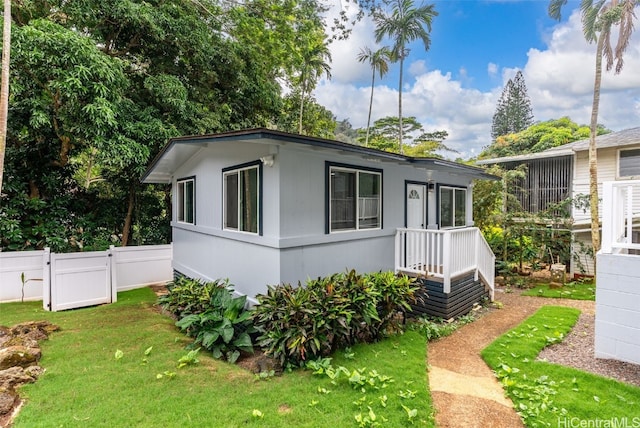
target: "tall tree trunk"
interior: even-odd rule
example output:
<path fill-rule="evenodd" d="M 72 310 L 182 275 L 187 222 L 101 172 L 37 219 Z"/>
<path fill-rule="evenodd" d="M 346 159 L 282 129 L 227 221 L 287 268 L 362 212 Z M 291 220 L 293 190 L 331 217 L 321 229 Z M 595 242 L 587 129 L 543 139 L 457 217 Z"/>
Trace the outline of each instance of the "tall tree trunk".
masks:
<path fill-rule="evenodd" d="M 372 111 L 372 106 L 374 90 L 375 78 L 375 66 L 372 73 L 372 81 L 370 99 L 367 125 L 365 143 L 365 147 L 368 147 L 369 134 L 370 130 L 370 122 Z"/>
<path fill-rule="evenodd" d="M 593 249 L 594 251 L 594 274 L 596 273 L 595 264 L 595 255 L 600 248 L 600 225 L 598 209 L 599 204 L 598 191 L 597 156 L 596 138 L 597 134 L 598 116 L 600 94 L 602 73 L 602 60 L 604 40 L 601 32 L 598 38 L 597 45 L 593 99 L 590 126 L 589 160 L 590 194 L 591 235 Z"/>
<path fill-rule="evenodd" d="M 122 232 L 122 238 L 121 245 L 124 247 L 128 245 L 132 223 L 133 212 L 135 203 L 135 185 L 131 184 L 130 189 L 128 201 L 128 207 Z"/>
<path fill-rule="evenodd" d="M 403 155 L 403 132 L 402 109 L 402 93 L 403 75 L 403 71 L 404 53 L 401 53 L 400 62 L 400 66 L 399 89 L 399 146 L 399 153 Z"/>
<path fill-rule="evenodd" d="M 2 193 L 2 188 L 4 169 L 4 164 L 7 130 L 8 104 L 10 71 L 9 67 L 10 63 L 10 49 L 11 27 L 11 0 L 4 0 L 3 38 L 2 49 L 1 84 L 0 85 L 0 196 Z"/>

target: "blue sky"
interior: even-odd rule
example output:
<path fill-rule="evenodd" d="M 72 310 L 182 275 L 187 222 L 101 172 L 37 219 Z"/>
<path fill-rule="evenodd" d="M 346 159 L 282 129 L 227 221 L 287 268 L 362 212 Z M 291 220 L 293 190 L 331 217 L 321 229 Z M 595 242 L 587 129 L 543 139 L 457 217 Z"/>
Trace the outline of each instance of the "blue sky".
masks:
<path fill-rule="evenodd" d="M 434 1 L 439 14 L 433 21 L 430 50 L 426 52 L 420 43 L 412 43 L 410 57 L 405 61 L 403 108 L 405 116 L 416 116 L 428 131 L 446 129 L 450 136 L 445 143 L 459 151 L 463 158 L 473 157 L 490 142 L 490 129 L 495 106 L 505 84 L 519 70 L 523 72 L 536 121 L 542 121 L 567 116 L 579 123 L 588 123 L 591 110 L 595 45 L 586 44 L 582 33 L 578 0 L 570 0 L 563 11 L 563 20 L 558 22 L 549 18 L 547 12 L 548 0 L 460 1 Z M 339 120 L 349 119 L 355 128 L 365 127 L 372 74 L 368 65 L 358 63 L 355 58 L 361 47 L 376 48 L 373 22 L 366 20 L 358 23 L 348 41 L 332 43 L 332 79 L 321 81 L 314 93 L 318 102 L 331 110 Z M 640 31 L 636 22 L 636 34 L 625 56 L 625 68 L 618 76 L 608 72 L 604 77 L 601 105 L 600 123 L 616 131 L 640 125 L 640 40 Z M 397 114 L 398 82 L 398 64 L 391 64 L 389 73 L 383 80 L 376 81 L 372 120 Z M 355 13 L 353 4 L 348 4 L 350 13 Z"/>

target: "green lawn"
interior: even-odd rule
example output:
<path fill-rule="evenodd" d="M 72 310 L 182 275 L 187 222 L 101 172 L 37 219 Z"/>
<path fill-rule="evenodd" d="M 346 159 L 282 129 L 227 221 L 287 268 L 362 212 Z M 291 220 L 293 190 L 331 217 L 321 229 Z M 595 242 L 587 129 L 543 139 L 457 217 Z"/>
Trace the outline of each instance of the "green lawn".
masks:
<path fill-rule="evenodd" d="M 595 300 L 595 284 L 592 282 L 585 282 L 577 281 L 575 282 L 570 282 L 559 288 L 551 288 L 549 284 L 541 284 L 523 292 L 522 295 L 555 298 L 564 298 L 578 300 Z"/>
<path fill-rule="evenodd" d="M 0 325 L 11 325 L 24 321 L 46 319 L 60 326 L 61 330 L 42 343 L 43 357 L 40 364 L 47 370 L 36 383 L 24 386 L 20 391 L 26 402 L 15 423 L 15 427 L 183 427 L 187 426 L 228 427 L 248 426 L 277 427 L 357 427 L 356 416 L 360 416 L 365 423 L 373 417 L 386 426 L 434 426 L 426 370 L 426 339 L 412 331 L 376 344 L 353 347 L 351 356 L 339 352 L 331 362 L 334 367 L 345 366 L 348 370 L 367 368 L 362 372 L 367 379 L 373 370 L 394 380 L 385 389 L 365 388 L 365 392 L 352 388 L 345 377 L 332 384 L 328 377 L 313 376 L 310 371 L 298 371 L 262 380 L 238 367 L 214 359 L 201 352 L 198 364 L 178 369 L 177 361 L 188 352 L 183 349 L 190 342 L 173 324 L 172 320 L 154 311 L 155 294 L 146 288 L 118 294 L 118 303 L 98 307 L 53 313 L 42 311 L 42 302 L 0 304 Z M 116 359 L 118 349 L 122 356 Z M 418 414 L 410 417 L 414 409 Z"/>
<path fill-rule="evenodd" d="M 571 368 L 535 360 L 540 351 L 547 345 L 560 341 L 576 322 L 579 314 L 578 310 L 565 307 L 544 306 L 517 327 L 503 335 L 482 351 L 482 356 L 491 368 L 495 370 L 509 396 L 528 427 L 609 426 L 634 426 L 632 425 L 614 425 L 626 420 L 629 424 L 640 423 L 640 388 Z M 595 425 L 597 419 L 601 425 Z"/>

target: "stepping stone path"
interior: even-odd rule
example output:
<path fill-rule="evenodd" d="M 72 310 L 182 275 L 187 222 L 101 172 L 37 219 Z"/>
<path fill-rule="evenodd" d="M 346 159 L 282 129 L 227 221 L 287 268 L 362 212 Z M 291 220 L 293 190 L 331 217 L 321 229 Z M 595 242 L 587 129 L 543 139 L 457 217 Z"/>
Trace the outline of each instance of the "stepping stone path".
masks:
<path fill-rule="evenodd" d="M 594 312 L 595 302 L 521 296 L 517 293 L 505 293 L 498 288 L 494 299 L 502 304 L 502 308 L 493 310 L 472 323 L 465 325 L 451 335 L 428 344 L 429 385 L 435 410 L 436 426 L 440 428 L 452 427 L 479 428 L 511 428 L 524 427 L 521 419 L 514 409 L 511 400 L 506 396 L 502 387 L 480 355 L 482 350 L 500 336 L 518 325 L 543 305 L 571 306 L 590 313 Z"/>
<path fill-rule="evenodd" d="M 17 391 L 19 386 L 25 383 L 34 382 L 44 370 L 38 364 L 41 357 L 39 342 L 47 339 L 50 333 L 58 330 L 58 327 L 45 321 L 21 323 L 11 327 L 0 326 L 0 427 L 8 426 L 20 407 L 21 401 Z"/>

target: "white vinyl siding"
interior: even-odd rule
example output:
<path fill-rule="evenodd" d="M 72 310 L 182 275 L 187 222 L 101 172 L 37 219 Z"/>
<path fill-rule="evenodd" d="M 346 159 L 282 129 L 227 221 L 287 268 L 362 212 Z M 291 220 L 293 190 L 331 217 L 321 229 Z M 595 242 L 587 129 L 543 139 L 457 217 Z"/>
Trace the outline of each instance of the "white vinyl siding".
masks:
<path fill-rule="evenodd" d="M 331 167 L 330 172 L 329 207 L 330 215 L 330 232 L 352 230 L 379 229 L 381 225 L 381 184 L 382 178 L 381 173 L 340 167 Z"/>
<path fill-rule="evenodd" d="M 176 214 L 177 221 L 182 223 L 195 224 L 194 212 L 195 200 L 195 178 L 189 178 L 187 179 L 182 179 L 177 181 Z"/>

